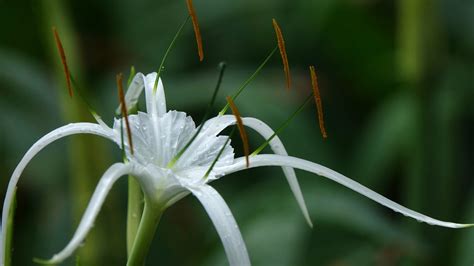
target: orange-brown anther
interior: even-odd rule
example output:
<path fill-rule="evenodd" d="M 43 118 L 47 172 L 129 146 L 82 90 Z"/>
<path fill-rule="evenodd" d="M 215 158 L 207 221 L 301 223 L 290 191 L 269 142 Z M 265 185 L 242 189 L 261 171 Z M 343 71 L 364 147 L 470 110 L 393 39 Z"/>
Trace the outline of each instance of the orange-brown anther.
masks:
<path fill-rule="evenodd" d="M 61 60 L 64 70 L 65 73 L 67 86 L 70 97 L 72 97 L 73 93 L 72 90 L 71 79 L 69 69 L 67 63 L 66 57 L 62 43 L 57 32 L 56 27 L 54 27 L 52 28 L 56 44 L 56 45 L 58 49 Z"/>
<path fill-rule="evenodd" d="M 198 52 L 200 62 L 201 61 L 203 61 L 204 57 L 202 41 L 199 25 L 197 19 L 197 18 L 192 2 L 192 0 L 186 0 L 188 10 L 189 14 L 191 17 L 196 39 Z"/>
<path fill-rule="evenodd" d="M 230 96 L 227 96 L 227 101 L 236 119 L 237 124 L 239 131 L 243 144 L 244 154 L 246 158 L 246 166 L 249 167 L 249 147 L 248 138 L 241 118 L 240 113 L 235 104 Z"/>
<path fill-rule="evenodd" d="M 274 18 L 273 21 L 272 19 L 274 29 L 276 34 L 278 45 L 283 63 L 286 81 L 287 90 L 288 89 L 290 89 L 291 83 L 291 79 L 289 66 L 288 59 L 285 46 L 285 42 L 280 28 L 278 24 Z"/>
<path fill-rule="evenodd" d="M 116 79 L 118 91 L 119 100 L 121 108 L 122 116 L 125 120 L 126 128 L 129 142 L 130 146 L 130 151 L 133 156 L 134 151 L 133 147 L 131 130 L 129 122 L 128 117 L 127 109 L 124 94 L 122 82 L 123 76 L 120 72 L 120 74 L 117 74 Z"/>
<path fill-rule="evenodd" d="M 316 72 L 314 66 L 310 66 L 311 79 L 314 98 L 316 103 L 318 115 L 318 119 L 321 133 L 324 139 L 328 137 L 327 136 L 326 130 L 324 124 L 323 111 L 322 102 L 319 89 Z"/>

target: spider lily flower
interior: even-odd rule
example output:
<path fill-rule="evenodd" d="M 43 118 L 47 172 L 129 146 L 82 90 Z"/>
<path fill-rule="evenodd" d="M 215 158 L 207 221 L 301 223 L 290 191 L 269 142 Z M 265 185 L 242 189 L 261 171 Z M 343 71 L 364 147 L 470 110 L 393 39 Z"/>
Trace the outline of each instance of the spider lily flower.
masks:
<path fill-rule="evenodd" d="M 5 252 L 9 252 L 4 249 L 7 239 L 6 224 L 17 184 L 24 169 L 33 157 L 49 144 L 64 137 L 77 134 L 94 134 L 108 139 L 120 146 L 124 143 L 126 162 L 114 164 L 103 174 L 75 233 L 65 248 L 50 259 L 42 262 L 54 264 L 61 262 L 73 254 L 87 236 L 113 184 L 122 176 L 129 175 L 136 177 L 144 193 L 145 201 L 145 211 L 142 217 L 142 224 L 149 213 L 152 218 L 155 211 L 155 227 L 143 233 L 153 236 L 161 213 L 172 204 L 191 193 L 201 202 L 212 221 L 221 239 L 229 261 L 231 265 L 249 265 L 250 263 L 246 247 L 232 213 L 223 199 L 208 183 L 224 175 L 221 170 L 234 164 L 234 152 L 226 136 L 217 136 L 221 131 L 235 123 L 235 117 L 231 115 L 220 115 L 205 122 L 200 132 L 179 158 L 175 157 L 198 130 L 192 119 L 183 112 L 167 111 L 164 89 L 160 78 L 156 91 L 153 89 L 157 74 L 153 73 L 146 75 L 139 73 L 133 79 L 125 96 L 126 107 L 133 108 L 144 89 L 145 93 L 147 111 L 128 116 L 132 133 L 133 153 L 127 140 L 122 134 L 121 119 L 115 119 L 113 127 L 109 127 L 97 117 L 99 123 L 72 123 L 54 130 L 37 141 L 26 153 L 12 174 L 7 190 L 3 207 L 2 220 L 2 233 L 0 253 L 1 266 L 4 264 Z M 283 171 L 308 223 L 312 225 L 294 170 L 288 167 L 283 167 Z M 267 124 L 255 118 L 244 118 L 245 125 L 255 130 L 264 138 L 269 138 L 274 132 Z M 276 136 L 270 144 L 274 152 L 283 156 L 288 155 L 280 140 Z M 213 168 L 208 171 L 219 153 L 219 156 Z M 133 249 L 143 248 L 138 244 Z M 142 228 L 147 228 L 145 223 Z"/>
<path fill-rule="evenodd" d="M 122 176 L 129 175 L 136 177 L 144 193 L 145 201 L 145 208 L 128 265 L 142 265 L 162 212 L 174 203 L 191 193 L 200 201 L 213 223 L 223 244 L 230 265 L 251 265 L 246 247 L 236 222 L 229 208 L 217 191 L 207 184 L 223 176 L 246 169 L 245 157 L 235 159 L 233 149 L 226 136 L 219 135 L 224 129 L 237 123 L 234 115 L 219 115 L 206 121 L 190 145 L 185 147 L 198 130 L 192 119 L 183 112 L 167 111 L 165 95 L 161 80 L 159 80 L 157 89 L 152 88 L 157 77 L 156 73 L 145 75 L 138 73 L 134 78 L 125 96 L 126 107 L 132 108 L 136 104 L 141 93 L 145 89 L 146 111 L 128 116 L 130 124 L 134 149 L 132 154 L 127 138 L 122 138 L 121 119 L 116 119 L 111 129 L 100 120 L 98 124 L 90 123 L 74 123 L 59 128 L 44 136 L 31 147 L 20 162 L 11 177 L 4 203 L 2 218 L 2 246 L 0 250 L 0 262 L 4 263 L 7 234 L 5 227 L 17 183 L 22 172 L 30 160 L 47 145 L 63 137 L 76 134 L 94 134 L 109 139 L 125 149 L 126 162 L 113 164 L 102 176 L 74 235 L 65 248 L 45 262 L 55 264 L 61 262 L 73 254 L 87 236 L 113 184 Z M 379 203 L 405 215 L 430 224 L 454 228 L 473 226 L 466 224 L 459 224 L 440 221 L 408 209 L 332 170 L 309 161 L 288 156 L 282 143 L 269 126 L 256 118 L 245 117 L 241 119 L 244 125 L 256 131 L 265 139 L 271 138 L 269 145 L 276 154 L 252 155 L 249 167 L 278 166 L 282 167 L 289 184 L 308 223 L 312 225 L 293 168 L 305 170 L 331 179 Z"/>

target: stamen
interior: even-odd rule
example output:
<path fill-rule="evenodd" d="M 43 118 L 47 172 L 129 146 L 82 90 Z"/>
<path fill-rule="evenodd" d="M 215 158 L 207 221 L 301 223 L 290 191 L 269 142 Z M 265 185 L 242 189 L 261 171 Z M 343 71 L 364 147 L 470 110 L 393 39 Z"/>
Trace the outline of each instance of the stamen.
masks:
<path fill-rule="evenodd" d="M 234 126 L 226 141 L 222 147 L 214 160 L 209 168 L 206 172 L 203 178 L 203 179 L 207 179 L 207 178 L 217 162 L 220 157 L 225 149 L 225 148 L 229 142 L 235 131 L 236 127 Z"/>
<path fill-rule="evenodd" d="M 315 102 L 317 107 L 318 117 L 319 124 L 321 133 L 324 139 L 328 138 L 327 137 L 326 128 L 325 130 L 323 114 L 322 102 L 319 89 L 316 72 L 314 66 L 309 66 L 310 70 L 312 86 Z"/>
<path fill-rule="evenodd" d="M 102 126 L 107 127 L 107 126 L 98 114 L 92 107 L 83 95 L 82 95 L 80 87 L 77 84 L 72 74 L 70 73 L 65 54 L 63 46 L 58 33 L 55 26 L 52 28 L 55 40 L 64 70 L 66 78 L 66 80 L 69 96 L 72 97 L 73 93 L 73 86 L 74 86 L 79 96 L 86 105 L 89 111 L 96 121 Z"/>
<path fill-rule="evenodd" d="M 276 136 L 285 128 L 286 128 L 294 117 L 302 111 L 306 105 L 310 102 L 313 97 L 313 93 L 311 93 L 306 99 L 302 105 L 282 124 L 268 139 L 253 152 L 250 156 L 253 156 L 258 154 L 267 146 L 268 146 L 272 139 Z"/>
<path fill-rule="evenodd" d="M 59 37 L 59 35 L 56 29 L 56 27 L 54 27 L 52 28 L 56 44 L 56 45 L 58 49 L 61 60 L 64 70 L 65 73 L 67 86 L 70 97 L 72 97 L 73 93 L 72 90 L 70 74 L 69 69 L 67 63 L 66 57 L 62 43 Z"/>
<path fill-rule="evenodd" d="M 280 52 L 284 68 L 285 75 L 286 81 L 287 89 L 290 89 L 291 81 L 290 71 L 289 66 L 285 45 L 285 42 L 280 28 L 275 19 L 274 19 L 272 20 L 274 29 L 276 34 L 278 45 Z"/>
<path fill-rule="evenodd" d="M 198 23 L 197 18 L 192 2 L 192 0 L 186 0 L 188 10 L 189 14 L 191 17 L 195 35 L 196 40 L 197 44 L 198 53 L 199 57 L 199 60 L 202 62 L 204 58 L 203 48 L 201 35 L 200 30 Z"/>
<path fill-rule="evenodd" d="M 237 124 L 239 131 L 243 144 L 244 154 L 246 158 L 246 166 L 248 169 L 249 165 L 249 147 L 248 138 L 242 121 L 240 113 L 237 107 L 230 96 L 227 96 L 226 98 L 229 105 L 236 119 Z"/>
<path fill-rule="evenodd" d="M 154 85 L 153 91 L 155 94 L 157 87 L 159 78 L 160 78 L 162 70 L 163 70 L 164 66 L 164 64 L 167 58 L 169 53 L 174 45 L 175 42 L 179 36 L 187 22 L 188 22 L 190 18 L 189 14 L 183 22 L 182 22 L 177 31 L 171 42 L 166 51 L 163 57 L 158 70 Z"/>
<path fill-rule="evenodd" d="M 119 100 L 121 105 L 122 112 L 122 116 L 125 120 L 126 128 L 129 142 L 130 146 L 130 150 L 132 155 L 134 154 L 134 150 L 133 147 L 131 130 L 128 118 L 127 109 L 124 94 L 122 82 L 123 77 L 122 73 L 121 73 L 116 76 L 116 80 L 118 89 Z"/>
<path fill-rule="evenodd" d="M 254 78 L 255 78 L 274 54 L 277 51 L 278 47 L 277 45 L 269 54 L 264 60 L 261 64 L 251 76 L 238 88 L 236 93 L 232 96 L 232 100 L 235 101 L 236 99 L 240 94 L 247 86 L 250 82 L 254 80 Z M 229 107 L 229 106 L 228 102 L 224 107 L 219 113 L 219 115 L 224 115 Z"/>
<path fill-rule="evenodd" d="M 168 163 L 167 168 L 172 168 L 182 155 L 192 143 L 199 134 L 201 131 L 205 123 L 209 117 L 212 111 L 212 108 L 217 97 L 217 93 L 218 93 L 226 66 L 226 62 L 220 62 L 219 65 L 220 70 L 217 83 L 212 96 L 202 120 L 201 123 L 196 132 L 186 144 L 176 155 L 172 160 Z"/>

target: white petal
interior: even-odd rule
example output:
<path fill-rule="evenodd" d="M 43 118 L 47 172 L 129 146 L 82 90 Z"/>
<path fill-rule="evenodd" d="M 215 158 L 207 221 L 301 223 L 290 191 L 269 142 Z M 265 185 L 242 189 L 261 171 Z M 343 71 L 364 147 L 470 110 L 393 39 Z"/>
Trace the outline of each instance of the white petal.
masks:
<path fill-rule="evenodd" d="M 125 99 L 126 105 L 129 111 L 133 106 L 137 104 L 144 87 L 145 76 L 141 73 L 137 73 L 134 77 L 129 86 L 126 92 Z M 119 115 L 121 114 L 121 105 L 119 105 L 119 106 L 116 110 L 116 114 Z"/>
<path fill-rule="evenodd" d="M 130 153 L 130 147 L 128 142 L 128 138 L 123 139 L 128 156 L 136 159 L 141 163 L 145 165 L 151 163 L 159 166 L 164 167 L 188 141 L 195 131 L 195 125 L 191 117 L 187 116 L 184 112 L 180 112 L 172 110 L 154 120 L 152 116 L 146 113 L 140 112 L 136 115 L 130 115 L 129 118 L 135 152 L 132 157 Z M 120 135 L 121 129 L 121 120 L 116 119 L 114 125 L 114 129 L 117 135 Z"/>
<path fill-rule="evenodd" d="M 24 169 L 33 157 L 45 147 L 51 143 L 61 138 L 75 134 L 92 134 L 97 135 L 116 141 L 112 130 L 107 130 L 103 127 L 99 125 L 91 123 L 74 123 L 59 128 L 49 133 L 36 142 L 25 154 L 13 173 L 9 182 L 4 202 L 2 214 L 2 227 L 5 228 L 5 224 L 8 218 L 8 215 L 11 203 L 13 199 L 13 195 L 19 179 Z M 6 232 L 2 231 L 1 246 L 4 246 L 6 242 Z M 0 261 L 3 262 L 4 255 L 4 251 L 3 247 L 0 251 Z"/>
<path fill-rule="evenodd" d="M 86 237 L 92 227 L 97 216 L 105 200 L 105 199 L 113 185 L 120 177 L 131 173 L 131 164 L 116 163 L 109 168 L 104 174 L 100 180 L 97 186 L 86 210 L 73 237 L 64 249 L 55 255 L 45 263 L 52 264 L 56 264 L 60 263 L 72 255 L 73 252 L 79 247 Z"/>
<path fill-rule="evenodd" d="M 351 179 L 328 168 L 315 163 L 298 158 L 289 156 L 283 156 L 277 155 L 266 154 L 250 157 L 250 167 L 271 166 L 287 166 L 314 173 L 318 175 L 326 177 L 377 202 L 391 209 L 404 215 L 429 224 L 434 225 L 452 228 L 460 228 L 474 226 L 474 224 L 461 224 L 442 221 L 438 220 L 409 209 L 399 204 L 388 199 Z M 224 170 L 227 174 L 246 169 L 244 158 L 238 158 L 233 165 Z"/>
<path fill-rule="evenodd" d="M 203 166 L 207 169 L 211 165 L 226 142 L 228 138 L 227 136 L 209 136 L 201 138 L 202 141 L 197 141 L 192 144 L 185 152 L 177 162 L 175 166 L 176 171 L 180 171 L 181 169 L 192 168 Z M 234 158 L 234 154 L 232 146 L 228 142 L 223 152 L 217 161 L 216 166 L 226 166 L 232 164 Z"/>
<path fill-rule="evenodd" d="M 193 161 L 196 162 L 199 156 L 195 156 L 199 153 L 202 158 L 204 152 L 212 150 L 208 148 L 205 148 L 213 145 L 215 141 L 215 136 L 221 132 L 224 129 L 235 122 L 235 117 L 228 115 L 218 116 L 210 119 L 205 122 L 201 131 L 198 136 L 194 139 L 192 143 L 183 154 L 177 162 L 175 166 L 177 169 L 182 168 L 188 167 Z M 228 157 L 230 154 L 233 157 L 233 150 L 226 148 L 225 153 L 222 157 Z M 218 147 L 213 147 L 213 149 L 221 150 L 220 149 L 222 146 Z M 203 162 L 198 164 L 203 165 Z M 188 143 L 186 141 L 184 144 Z M 231 151 L 232 153 L 228 153 Z"/>
<path fill-rule="evenodd" d="M 295 173 L 294 169 L 290 167 L 283 166 L 282 169 L 289 184 L 291 190 L 294 195 L 301 210 L 306 220 L 310 227 L 313 227 L 312 222 L 300 187 Z M 264 139 L 270 138 L 275 132 L 266 124 L 262 121 L 254 118 L 248 118 L 243 118 L 244 125 L 249 127 L 253 129 L 259 133 Z M 269 144 L 274 153 L 280 155 L 288 155 L 284 146 L 278 136 L 275 136 Z"/>
<path fill-rule="evenodd" d="M 283 166 L 282 169 L 292 192 L 295 197 L 300 208 L 306 220 L 310 227 L 313 227 L 305 201 L 294 170 L 290 167 Z M 244 125 L 254 130 L 258 133 L 265 139 L 270 138 L 274 132 L 269 126 L 259 119 L 248 117 L 242 118 Z M 226 127 L 235 123 L 235 117 L 232 115 L 223 115 L 212 119 L 207 122 L 209 125 L 207 131 L 217 134 Z M 278 136 L 275 136 L 269 144 L 274 153 L 280 155 L 288 155 L 284 146 Z"/>
<path fill-rule="evenodd" d="M 215 189 L 207 185 L 196 187 L 187 187 L 199 200 L 205 209 L 212 221 L 221 239 L 230 265 L 233 266 L 241 266 L 250 265 L 250 262 L 247 250 L 237 224 L 229 208 L 222 197 L 218 193 Z"/>
<path fill-rule="evenodd" d="M 155 72 L 147 75 L 144 79 L 146 98 L 147 113 L 153 116 L 163 116 L 166 112 L 166 102 L 163 84 L 160 77 L 157 88 L 154 93 L 154 86 L 157 74 Z"/>

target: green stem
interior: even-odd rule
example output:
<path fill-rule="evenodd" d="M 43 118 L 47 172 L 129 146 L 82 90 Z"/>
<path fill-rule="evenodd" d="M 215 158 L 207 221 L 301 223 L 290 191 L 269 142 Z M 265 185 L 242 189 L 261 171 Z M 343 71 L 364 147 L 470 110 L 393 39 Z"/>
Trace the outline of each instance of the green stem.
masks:
<path fill-rule="evenodd" d="M 5 245 L 4 256 L 4 265 L 6 266 L 10 266 L 12 265 L 11 260 L 12 262 L 12 252 L 13 248 L 12 244 L 14 225 L 14 217 L 16 206 L 16 188 L 13 195 L 13 200 L 11 204 L 8 216 L 6 227 L 2 230 L 6 230 L 7 234 L 7 237 Z"/>
<path fill-rule="evenodd" d="M 143 195 L 139 184 L 133 176 L 129 176 L 128 181 L 128 202 L 127 225 L 127 255 L 130 256 L 137 232 L 140 224 L 141 216 L 143 209 Z"/>
<path fill-rule="evenodd" d="M 129 257 L 128 259 L 127 266 L 143 266 L 151 244 L 154 238 L 156 230 L 160 220 L 163 211 L 162 206 L 158 206 L 154 204 L 150 204 L 149 200 L 145 199 L 145 203 L 143 215 L 139 225 L 135 240 Z"/>

